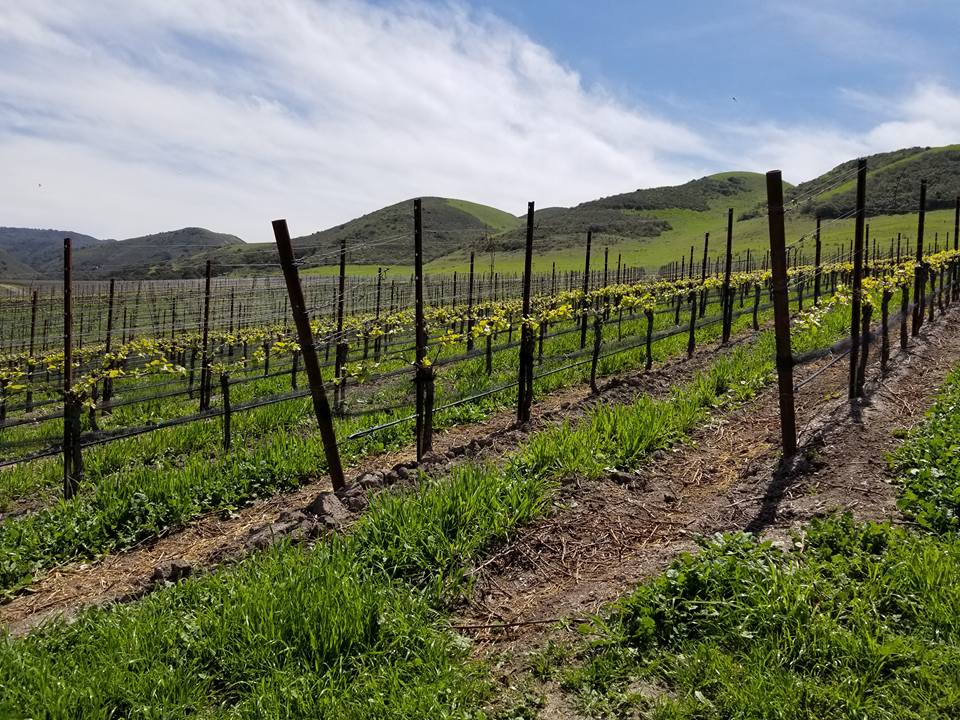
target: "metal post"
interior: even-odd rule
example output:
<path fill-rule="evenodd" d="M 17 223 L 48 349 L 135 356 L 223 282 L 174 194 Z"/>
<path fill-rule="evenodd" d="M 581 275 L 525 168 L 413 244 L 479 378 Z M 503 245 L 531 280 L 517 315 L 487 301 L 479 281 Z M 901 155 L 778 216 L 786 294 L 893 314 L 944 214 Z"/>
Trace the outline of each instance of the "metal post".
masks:
<path fill-rule="evenodd" d="M 337 306 L 337 328 L 335 366 L 336 387 L 335 392 L 335 408 L 338 412 L 342 412 L 345 395 L 345 383 L 344 370 L 347 346 L 343 337 L 344 310 L 345 304 L 345 275 L 346 253 L 346 237 L 342 235 L 340 244 Z"/>

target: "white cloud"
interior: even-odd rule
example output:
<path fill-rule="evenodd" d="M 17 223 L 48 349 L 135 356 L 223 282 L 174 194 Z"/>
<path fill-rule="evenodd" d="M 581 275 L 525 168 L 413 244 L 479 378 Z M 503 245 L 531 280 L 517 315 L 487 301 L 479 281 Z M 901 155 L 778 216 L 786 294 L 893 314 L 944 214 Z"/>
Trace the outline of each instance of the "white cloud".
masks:
<path fill-rule="evenodd" d="M 530 198 L 542 206 L 573 203 L 638 187 L 680 182 L 715 170 L 782 168 L 789 179 L 807 179 L 857 154 L 954 141 L 960 133 L 960 96 L 940 84 L 920 85 L 905 98 L 881 98 L 892 111 L 860 132 L 824 125 L 797 127 L 767 123 L 702 129 L 585 86 L 577 74 L 513 26 L 459 4 L 396 3 L 389 7 L 364 0 L 156 0 L 102 0 L 80 3 L 35 0 L 0 7 L 0 183 L 5 210 L 0 224 L 57 227 L 109 237 L 124 237 L 188 225 L 201 225 L 256 241 L 270 240 L 269 221 L 284 216 L 298 235 L 337 223 L 416 194 L 464 197 L 520 213 Z M 862 104 L 870 100 L 852 90 L 849 97 Z"/>
<path fill-rule="evenodd" d="M 858 93 L 847 93 L 850 101 L 863 108 L 884 109 L 884 118 L 864 131 L 845 130 L 829 126 L 795 126 L 772 124 L 742 127 L 726 127 L 723 132 L 748 148 L 740 161 L 748 167 L 759 169 L 782 168 L 785 178 L 797 182 L 812 178 L 851 158 L 916 146 L 941 146 L 960 142 L 960 94 L 942 84 L 930 82 L 918 85 L 903 97 L 881 97 Z"/>
<path fill-rule="evenodd" d="M 697 133 L 583 86 L 578 76 L 523 34 L 491 16 L 475 14 L 458 5 L 400 4 L 389 9 L 361 2 L 234 2 L 210 0 L 203 3 L 84 2 L 65 10 L 62 3 L 36 2 L 27 10 L 0 9 L 0 155 L 6 169 L 0 184 L 9 211 L 2 223 L 70 227 L 97 234 L 119 237 L 195 223 L 256 240 L 269 239 L 269 220 L 285 215 L 296 232 L 312 231 L 406 197 L 431 194 L 468 197 L 520 213 L 530 198 L 542 206 L 568 203 L 644 185 L 682 181 L 703 169 L 697 158 L 711 153 Z"/>

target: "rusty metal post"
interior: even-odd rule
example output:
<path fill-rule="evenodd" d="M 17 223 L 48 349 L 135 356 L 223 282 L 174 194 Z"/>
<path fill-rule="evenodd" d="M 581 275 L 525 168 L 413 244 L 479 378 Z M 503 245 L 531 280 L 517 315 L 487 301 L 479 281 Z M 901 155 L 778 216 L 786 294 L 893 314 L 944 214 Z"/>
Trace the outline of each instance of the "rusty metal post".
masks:
<path fill-rule="evenodd" d="M 290 307 L 297 330 L 315 413 L 320 431 L 332 483 L 335 490 L 344 488 L 345 481 L 329 404 L 323 383 L 312 332 L 286 221 L 281 219 L 273 222 L 274 233 L 290 301 Z"/>
<path fill-rule="evenodd" d="M 797 446 L 793 378 L 793 360 L 791 347 L 784 220 L 783 192 L 781 172 L 776 170 L 766 173 L 770 243 L 770 261 L 772 272 L 772 288 L 775 324 L 776 355 L 781 423 L 781 433 L 784 459 L 796 454 Z"/>

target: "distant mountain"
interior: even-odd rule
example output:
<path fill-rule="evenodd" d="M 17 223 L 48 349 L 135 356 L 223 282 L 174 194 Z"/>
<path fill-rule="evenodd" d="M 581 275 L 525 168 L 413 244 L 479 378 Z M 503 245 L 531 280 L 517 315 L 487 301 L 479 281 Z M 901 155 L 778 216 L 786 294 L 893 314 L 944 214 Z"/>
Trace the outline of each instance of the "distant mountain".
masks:
<path fill-rule="evenodd" d="M 74 267 L 77 278 L 102 278 L 113 277 L 136 278 L 167 278 L 200 277 L 204 272 L 205 260 L 212 250 L 245 245 L 241 239 L 233 235 L 217 233 L 201 228 L 192 227 L 118 241 L 114 241 L 86 247 L 74 253 Z"/>
<path fill-rule="evenodd" d="M 79 279 L 116 278 L 160 278 L 195 277 L 203 274 L 205 257 L 214 249 L 245 245 L 237 236 L 215 233 L 202 228 L 187 228 L 119 241 L 99 239 L 71 231 L 12 228 L 0 228 L 0 279 L 37 277 L 56 278 L 62 276 L 63 238 L 71 237 L 74 275 Z"/>
<path fill-rule="evenodd" d="M 42 276 L 62 274 L 63 250 L 63 239 L 70 236 L 74 250 L 105 244 L 110 242 L 76 232 L 50 229 L 36 229 L 5 227 L 0 227 L 0 251 L 3 251 L 7 266 L 0 268 L 0 273 L 7 277 L 24 273 L 29 269 L 33 274 Z"/>

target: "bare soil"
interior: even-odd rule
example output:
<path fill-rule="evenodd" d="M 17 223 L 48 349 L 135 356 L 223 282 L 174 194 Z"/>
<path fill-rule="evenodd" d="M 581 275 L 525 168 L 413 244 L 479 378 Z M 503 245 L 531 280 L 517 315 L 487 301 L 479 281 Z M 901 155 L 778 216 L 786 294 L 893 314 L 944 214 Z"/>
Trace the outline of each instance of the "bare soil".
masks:
<path fill-rule="evenodd" d="M 847 399 L 849 363 L 844 359 L 831 365 L 830 357 L 796 371 L 795 384 L 812 377 L 796 397 L 801 453 L 788 465 L 781 461 L 777 387 L 766 388 L 753 401 L 719 416 L 692 436 L 687 444 L 657 454 L 628 485 L 610 478 L 598 482 L 570 481 L 556 502 L 554 512 L 523 531 L 476 570 L 477 590 L 454 622 L 455 627 L 475 638 L 477 655 L 495 660 L 508 687 L 531 654 L 548 640 L 570 640 L 577 623 L 599 613 L 603 607 L 666 568 L 680 552 L 696 550 L 696 538 L 725 531 L 746 531 L 785 544 L 811 519 L 837 510 L 849 511 L 858 519 L 906 523 L 896 507 L 897 492 L 889 472 L 887 457 L 930 406 L 947 375 L 960 362 L 960 328 L 955 324 L 956 307 L 922 330 L 906 351 L 893 350 L 887 374 L 882 378 L 876 361 L 870 367 L 865 398 L 852 402 Z M 540 717 L 574 717 L 548 682 L 538 689 L 547 700 Z"/>

